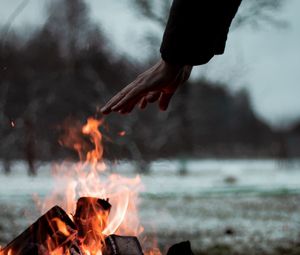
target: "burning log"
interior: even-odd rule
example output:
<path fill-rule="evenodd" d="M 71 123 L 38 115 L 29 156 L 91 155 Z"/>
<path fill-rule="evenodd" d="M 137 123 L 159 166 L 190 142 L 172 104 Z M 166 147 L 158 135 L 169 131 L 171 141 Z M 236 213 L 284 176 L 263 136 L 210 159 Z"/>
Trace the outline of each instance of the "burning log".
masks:
<path fill-rule="evenodd" d="M 89 197 L 83 197 L 78 200 L 73 222 L 69 217 L 64 210 L 57 206 L 54 207 L 41 217 L 27 229 L 10 243 L 1 251 L 1 255 L 21 255 L 46 254 L 59 248 L 63 250 L 62 255 L 66 251 L 72 255 L 83 254 L 80 247 L 92 247 L 95 249 L 102 249 L 104 242 L 104 237 L 102 233 L 106 226 L 111 206 L 107 200 Z"/>
<path fill-rule="evenodd" d="M 132 237 L 113 235 L 109 235 L 105 240 L 105 248 L 103 252 L 103 255 L 143 255 L 142 249 L 140 244 L 137 238 L 136 237 Z"/>
<path fill-rule="evenodd" d="M 76 241 L 70 242 L 67 247 L 65 245 L 64 249 L 64 253 L 62 254 L 75 255 L 85 255 L 85 254 L 81 249 L 79 245 L 77 239 Z"/>
<path fill-rule="evenodd" d="M 108 217 L 110 212 L 111 206 L 108 200 L 104 200 L 96 198 L 90 197 L 81 197 L 77 202 L 76 211 L 74 217 L 74 221 L 77 227 L 78 231 L 77 237 L 80 241 L 83 246 L 89 247 L 93 247 L 94 250 L 98 250 L 101 249 L 104 243 L 104 236 L 102 233 L 107 225 Z"/>
<path fill-rule="evenodd" d="M 47 255 L 57 249 L 62 250 L 62 254 L 79 255 L 83 254 L 80 247 L 93 247 L 95 250 L 103 248 L 105 238 L 102 233 L 106 226 L 111 206 L 108 200 L 104 200 L 90 197 L 83 197 L 78 200 L 73 222 L 69 217 L 64 210 L 57 206 L 54 207 L 41 217 L 27 229 L 4 248 L 1 251 L 0 255 L 31 255 L 36 254 Z"/>
<path fill-rule="evenodd" d="M 110 212 L 111 206 L 108 201 L 109 200 L 104 200 L 96 198 L 90 197 L 81 197 L 77 202 L 76 211 L 74 217 L 74 221 L 78 229 L 78 238 L 83 238 L 93 229 L 96 227 L 100 228 L 98 230 L 102 232 L 105 228 L 107 224 L 108 217 Z"/>
<path fill-rule="evenodd" d="M 16 238 L 12 241 L 1 251 L 1 255 L 11 255 L 9 254 L 18 255 L 22 255 L 45 254 L 42 250 L 52 251 L 59 247 L 61 247 L 69 242 L 77 233 L 77 229 L 75 225 L 71 220 L 64 210 L 57 206 L 55 206 L 42 216 L 26 230 Z"/>

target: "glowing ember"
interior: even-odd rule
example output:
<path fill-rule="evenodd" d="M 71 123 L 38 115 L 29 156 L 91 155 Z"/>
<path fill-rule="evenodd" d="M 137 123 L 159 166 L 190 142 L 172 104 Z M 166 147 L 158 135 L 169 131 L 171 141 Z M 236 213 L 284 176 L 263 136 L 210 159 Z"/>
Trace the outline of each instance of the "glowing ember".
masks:
<path fill-rule="evenodd" d="M 147 255 L 161 255 L 161 253 L 159 249 L 156 248 L 154 249 L 148 253 L 144 254 Z"/>
<path fill-rule="evenodd" d="M 117 134 L 122 137 L 126 135 L 126 131 L 121 131 Z"/>

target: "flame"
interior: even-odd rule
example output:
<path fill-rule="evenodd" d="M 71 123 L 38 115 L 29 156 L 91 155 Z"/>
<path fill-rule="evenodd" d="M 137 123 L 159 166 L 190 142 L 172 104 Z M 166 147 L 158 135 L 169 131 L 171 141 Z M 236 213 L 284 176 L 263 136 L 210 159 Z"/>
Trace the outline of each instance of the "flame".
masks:
<path fill-rule="evenodd" d="M 73 249 L 79 249 L 85 255 L 102 255 L 102 251 L 104 247 L 104 239 L 108 236 L 112 234 L 131 236 L 138 236 L 144 231 L 139 221 L 138 210 L 138 194 L 143 189 L 140 177 L 131 178 L 127 178 L 117 174 L 110 174 L 106 172 L 106 166 L 103 160 L 103 154 L 102 135 L 99 130 L 103 121 L 91 118 L 89 118 L 84 126 L 78 131 L 76 126 L 69 127 L 68 133 L 68 138 L 59 141 L 60 144 L 72 148 L 77 151 L 80 160 L 78 163 L 64 162 L 53 167 L 53 175 L 55 183 L 52 194 L 42 201 L 37 200 L 37 205 L 43 214 L 52 207 L 56 205 L 60 206 L 67 212 L 77 229 L 74 229 L 66 224 L 68 223 L 59 218 L 48 219 L 49 226 L 52 234 L 47 237 L 45 242 L 40 247 L 45 254 L 54 255 L 70 255 Z M 150 251 L 146 251 L 145 255 L 162 255 L 158 249 L 154 248 Z M 11 250 L 4 254 L 0 247 L 0 255 L 12 255 L 15 253 Z M 127 132 L 121 131 L 119 135 L 124 136 Z M 10 124 L 14 127 L 14 121 Z M 68 245 L 67 251 L 64 245 Z M 85 143 L 88 140 L 90 144 Z"/>
<path fill-rule="evenodd" d="M 55 222 L 59 231 L 64 235 L 67 237 L 71 235 L 71 234 L 67 228 L 67 227 L 66 223 L 62 221 L 58 218 L 55 218 L 51 221 L 54 222 Z"/>
<path fill-rule="evenodd" d="M 13 255 L 13 253 L 11 249 L 10 248 L 6 254 L 7 255 Z M 3 251 L 1 251 L 2 247 L 0 245 L 0 255 L 5 255 Z"/>
<path fill-rule="evenodd" d="M 146 252 L 145 255 L 162 255 L 162 254 L 159 249 L 155 248 L 149 252 Z"/>
<path fill-rule="evenodd" d="M 95 145 L 95 149 L 91 151 L 88 152 L 86 157 L 87 159 L 86 163 L 91 163 L 93 168 L 96 169 L 97 163 L 102 160 L 103 153 L 102 140 L 102 136 L 98 128 L 101 124 L 101 121 L 91 118 L 89 118 L 87 123 L 82 129 L 82 133 L 86 135 L 89 135 L 92 140 L 93 144 Z M 105 170 L 105 165 L 101 163 L 102 167 L 101 170 Z"/>
<path fill-rule="evenodd" d="M 81 226 L 76 237 L 80 239 L 80 247 L 84 254 L 91 255 L 102 255 L 103 243 L 106 236 L 113 234 L 137 236 L 142 233 L 143 228 L 140 224 L 137 207 L 138 203 L 138 194 L 142 188 L 141 180 L 139 176 L 132 178 L 128 178 L 115 174 L 108 174 L 106 171 L 106 166 L 103 160 L 103 155 L 102 136 L 99 130 L 103 120 L 89 118 L 87 122 L 81 129 L 81 135 L 89 139 L 94 148 L 84 152 L 85 146 L 76 139 L 72 146 L 77 152 L 81 161 L 75 164 L 67 162 L 54 166 L 53 171 L 55 182 L 53 193 L 43 201 L 40 208 L 43 213 L 55 205 L 58 205 L 70 214 L 70 218 Z M 78 218 L 75 212 L 77 200 L 81 197 L 100 198 L 105 200 L 108 198 L 112 207 L 109 213 L 96 207 L 93 201 L 87 201 L 88 205 L 84 206 L 84 214 Z M 72 236 L 66 224 L 59 219 L 54 219 L 56 226 L 65 237 Z M 59 255 L 66 254 L 61 248 L 52 252 L 53 242 L 58 242 L 50 237 L 47 242 L 47 248 L 50 255 Z M 70 133 L 75 135 L 74 128 Z M 66 141 L 69 145 L 71 141 Z M 151 255 L 157 255 L 156 252 Z"/>

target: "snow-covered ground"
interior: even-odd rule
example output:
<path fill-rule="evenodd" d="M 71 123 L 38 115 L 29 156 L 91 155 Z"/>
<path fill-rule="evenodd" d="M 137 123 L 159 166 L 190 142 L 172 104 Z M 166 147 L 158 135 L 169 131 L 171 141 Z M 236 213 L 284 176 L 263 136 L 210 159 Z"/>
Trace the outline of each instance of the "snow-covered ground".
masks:
<path fill-rule="evenodd" d="M 146 233 L 156 234 L 161 244 L 167 245 L 181 240 L 190 239 L 195 249 L 217 243 L 234 244 L 235 248 L 242 247 L 271 247 L 279 245 L 287 245 L 300 239 L 300 161 L 282 162 L 270 160 L 191 160 L 186 162 L 174 161 L 158 161 L 151 164 L 149 173 L 140 175 L 145 188 L 141 194 L 140 215 Z M 12 167 L 12 173 L 8 175 L 0 174 L 0 245 L 8 241 L 15 235 L 31 223 L 39 214 L 34 210 L 33 193 L 43 197 L 52 191 L 54 183 L 50 173 L 51 164 L 40 165 L 38 177 L 27 177 L 26 172 L 26 165 L 22 162 L 15 162 Z M 128 176 L 135 176 L 133 165 L 129 162 L 122 162 L 117 165 L 111 165 L 110 170 Z M 184 175 L 179 173 L 184 163 L 187 171 Z"/>

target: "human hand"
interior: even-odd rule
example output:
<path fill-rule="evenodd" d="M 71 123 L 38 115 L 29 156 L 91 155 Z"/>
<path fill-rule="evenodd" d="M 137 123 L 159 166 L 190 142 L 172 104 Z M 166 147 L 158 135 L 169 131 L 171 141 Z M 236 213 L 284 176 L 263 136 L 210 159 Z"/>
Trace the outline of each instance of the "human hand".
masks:
<path fill-rule="evenodd" d="M 153 103 L 158 101 L 159 106 L 162 111 L 166 110 L 172 97 L 179 86 L 188 80 L 192 70 L 192 66 L 182 66 L 169 64 L 162 59 L 152 67 L 140 75 L 131 83 L 114 96 L 100 111 L 104 114 L 108 114 L 114 111 L 123 114 L 130 113 L 137 104 L 143 110 L 147 105 L 149 103 Z"/>

